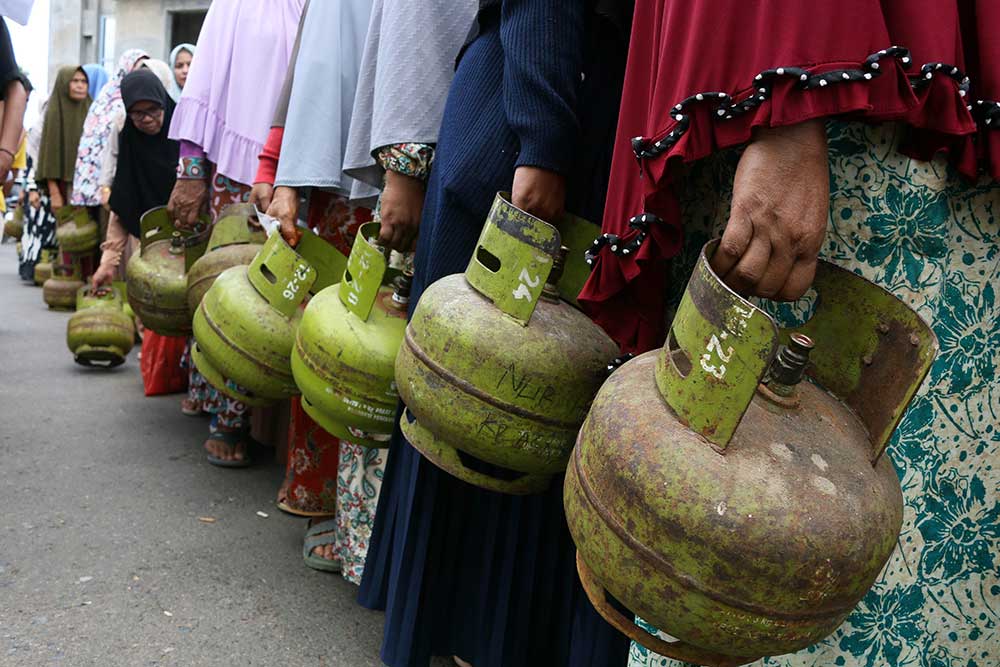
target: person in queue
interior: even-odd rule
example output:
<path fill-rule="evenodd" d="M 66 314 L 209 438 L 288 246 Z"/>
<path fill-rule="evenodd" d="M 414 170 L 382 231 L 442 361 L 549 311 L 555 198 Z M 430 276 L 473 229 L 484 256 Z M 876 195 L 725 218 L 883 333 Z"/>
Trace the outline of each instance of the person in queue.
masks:
<path fill-rule="evenodd" d="M 150 69 L 141 68 L 126 75 L 121 83 L 122 100 L 127 111 L 125 123 L 117 139 L 117 164 L 109 202 L 111 212 L 106 239 L 101 246 L 102 254 L 99 267 L 92 277 L 94 287 L 109 283 L 114 279 L 126 247 L 138 245 L 141 217 L 146 211 L 164 204 L 170 196 L 176 179 L 176 165 L 179 153 L 179 144 L 168 137 L 169 124 L 173 116 L 175 105 L 159 78 Z"/>
<path fill-rule="evenodd" d="M 751 3 L 734 0 L 638 0 L 603 231 L 620 239 L 597 252 L 592 275 L 579 299 L 586 309 L 627 351 L 643 352 L 663 345 L 671 307 L 677 304 L 704 243 L 722 236 L 710 264 L 723 281 L 789 326 L 808 318 L 811 287 L 820 257 L 867 279 L 896 295 L 934 329 L 940 348 L 927 379 L 899 424 L 888 453 L 902 481 L 904 509 L 899 546 L 867 595 L 833 636 L 799 653 L 766 659 L 774 667 L 946 665 L 986 666 L 1000 662 L 990 606 L 1000 588 L 995 556 L 1000 548 L 1000 477 L 996 403 L 1000 305 L 995 292 L 1000 272 L 1000 92 L 1000 41 L 987 35 L 1000 21 L 1000 4 L 989 2 L 910 3 L 895 0 L 798 3 L 793 0 Z M 681 666 L 636 644 L 629 667 Z"/>
<path fill-rule="evenodd" d="M 171 124 L 170 137 L 180 142 L 178 178 L 168 202 L 168 212 L 178 229 L 201 235 L 209 230 L 200 217 L 207 212 L 213 223 L 228 205 L 248 202 L 259 156 L 267 139 L 273 108 L 259 100 L 278 100 L 305 0 L 215 0 L 208 11 L 199 39 L 199 55 L 188 75 Z M 207 411 L 213 415 L 205 447 L 209 462 L 225 467 L 243 467 L 251 464 L 247 451 L 249 440 L 248 406 L 211 386 L 194 366 L 187 353 L 185 362 L 189 370 L 189 395 L 181 404 L 182 413 L 193 417 Z"/>
<path fill-rule="evenodd" d="M 445 107 L 421 218 L 399 220 L 387 231 L 388 241 L 404 250 L 417 237 L 410 313 L 427 287 L 437 279 L 465 271 L 497 191 L 512 191 L 515 205 L 545 220 L 556 221 L 565 209 L 594 221 L 601 217 L 627 50 L 631 5 L 620 2 L 565 2 L 561 0 L 504 0 L 480 3 L 475 34 L 461 54 Z M 575 667 L 623 664 L 627 657 L 628 642 L 595 613 L 575 576 L 575 547 L 565 524 L 560 481 L 542 495 L 515 497 L 485 491 L 448 475 L 414 449 L 397 428 L 392 443 L 360 594 L 362 605 L 386 611 L 381 660 L 391 667 L 427 667 L 432 655 L 452 656 L 475 667 L 522 665 Z"/>
<path fill-rule="evenodd" d="M 171 52 L 167 63 L 170 67 L 172 72 L 172 83 L 168 89 L 170 95 L 175 101 L 179 101 L 186 83 L 196 49 L 195 45 L 188 43 L 181 43 L 174 47 Z"/>
<path fill-rule="evenodd" d="M 81 66 L 60 67 L 45 113 L 35 177 L 45 188 L 52 211 L 57 211 L 67 205 L 72 190 L 77 154 L 87 114 L 92 101 L 89 95 L 89 83 L 85 72 Z"/>

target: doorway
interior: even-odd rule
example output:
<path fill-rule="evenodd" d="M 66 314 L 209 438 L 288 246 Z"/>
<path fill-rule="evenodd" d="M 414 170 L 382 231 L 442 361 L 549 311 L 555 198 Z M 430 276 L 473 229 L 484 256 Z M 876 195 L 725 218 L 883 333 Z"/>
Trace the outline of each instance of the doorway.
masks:
<path fill-rule="evenodd" d="M 170 28 L 170 40 L 168 52 L 177 44 L 186 43 L 196 44 L 204 21 L 208 10 L 201 10 L 199 11 L 180 11 L 171 13 Z"/>

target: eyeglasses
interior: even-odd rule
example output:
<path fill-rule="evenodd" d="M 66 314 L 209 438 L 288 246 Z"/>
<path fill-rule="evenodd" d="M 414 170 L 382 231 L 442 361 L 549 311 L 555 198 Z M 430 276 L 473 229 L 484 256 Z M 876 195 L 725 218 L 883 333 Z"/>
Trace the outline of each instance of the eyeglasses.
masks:
<path fill-rule="evenodd" d="M 149 111 L 141 110 L 128 111 L 128 116 L 134 123 L 138 123 L 144 120 L 157 120 L 164 110 L 163 108 L 157 108 Z"/>

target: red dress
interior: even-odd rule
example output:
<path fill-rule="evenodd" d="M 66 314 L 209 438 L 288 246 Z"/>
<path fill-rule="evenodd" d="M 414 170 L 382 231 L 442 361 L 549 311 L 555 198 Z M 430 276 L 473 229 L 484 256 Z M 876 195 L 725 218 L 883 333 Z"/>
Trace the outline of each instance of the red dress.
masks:
<path fill-rule="evenodd" d="M 904 151 L 923 160 L 942 150 L 961 173 L 972 179 L 981 169 L 1000 180 L 1000 3 L 995 0 L 767 0 L 637 0 L 602 236 L 591 253 L 593 272 L 579 299 L 586 310 L 627 351 L 646 351 L 662 344 L 666 260 L 679 252 L 682 224 L 668 162 L 693 162 L 721 149 L 749 142 L 753 128 L 789 125 L 810 119 L 835 115 L 871 121 L 904 121 L 912 130 Z"/>

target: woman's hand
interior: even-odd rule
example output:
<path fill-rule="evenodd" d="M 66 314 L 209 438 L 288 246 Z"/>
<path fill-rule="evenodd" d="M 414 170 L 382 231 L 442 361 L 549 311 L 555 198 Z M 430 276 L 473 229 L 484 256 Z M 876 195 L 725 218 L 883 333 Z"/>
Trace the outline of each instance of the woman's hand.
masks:
<path fill-rule="evenodd" d="M 817 120 L 779 128 L 760 129 L 741 157 L 734 181 L 731 214 L 720 244 L 711 261 L 712 268 L 737 293 L 785 301 L 797 300 L 810 287 L 815 275 L 818 255 L 824 239 L 829 211 L 829 173 L 825 125 Z"/>
<path fill-rule="evenodd" d="M 255 206 L 257 210 L 265 212 L 269 209 L 273 197 L 274 189 L 273 184 L 261 182 L 253 185 L 250 196 L 249 203 Z"/>
<path fill-rule="evenodd" d="M 95 290 L 103 285 L 111 284 L 113 281 L 115 270 L 114 266 L 107 264 L 101 264 L 91 277 L 92 285 Z"/>
<path fill-rule="evenodd" d="M 566 186 L 564 177 L 558 173 L 537 167 L 520 166 L 515 171 L 512 190 L 512 203 L 517 207 L 549 223 L 555 223 L 563 214 L 565 210 Z"/>
<path fill-rule="evenodd" d="M 290 246 L 297 247 L 302 235 L 297 226 L 299 202 L 297 190 L 291 187 L 279 186 L 273 190 L 273 195 L 266 214 L 280 222 L 280 234 Z"/>
<path fill-rule="evenodd" d="M 424 185 L 419 179 L 389 170 L 386 174 L 386 184 L 381 196 L 379 244 L 400 252 L 408 252 L 413 250 L 416 243 L 425 195 Z"/>
<path fill-rule="evenodd" d="M 207 181 L 200 179 L 177 179 L 167 206 L 167 212 L 177 228 L 182 231 L 195 232 L 200 231 L 200 215 L 208 207 L 208 186 Z"/>

